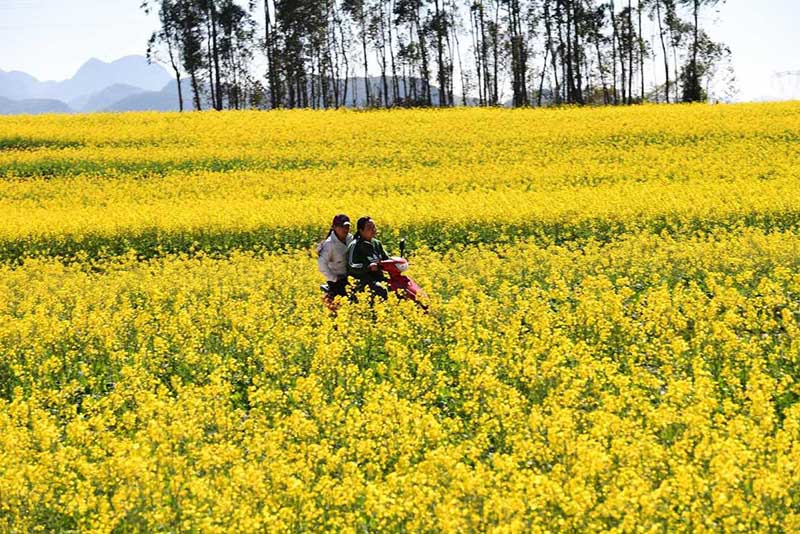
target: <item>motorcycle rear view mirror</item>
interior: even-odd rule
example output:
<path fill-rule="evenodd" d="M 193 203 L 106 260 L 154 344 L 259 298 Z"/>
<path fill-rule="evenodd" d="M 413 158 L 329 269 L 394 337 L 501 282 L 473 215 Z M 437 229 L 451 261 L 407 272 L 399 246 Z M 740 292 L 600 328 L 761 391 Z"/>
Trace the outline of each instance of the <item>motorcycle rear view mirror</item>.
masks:
<path fill-rule="evenodd" d="M 399 243 L 400 255 L 401 257 L 405 257 L 405 248 L 406 242 L 405 238 L 402 238 Z"/>

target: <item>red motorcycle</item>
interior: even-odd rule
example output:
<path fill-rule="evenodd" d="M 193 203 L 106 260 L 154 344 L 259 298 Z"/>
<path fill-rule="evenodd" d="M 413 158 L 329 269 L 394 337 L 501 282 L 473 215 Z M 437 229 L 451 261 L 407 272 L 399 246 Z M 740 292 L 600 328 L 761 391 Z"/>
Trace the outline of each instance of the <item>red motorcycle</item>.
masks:
<path fill-rule="evenodd" d="M 426 311 L 429 305 L 429 297 L 416 281 L 403 273 L 408 269 L 409 265 L 408 261 L 403 257 L 405 248 L 405 239 L 401 239 L 400 244 L 400 257 L 391 257 L 387 260 L 382 260 L 379 264 L 380 269 L 389 275 L 389 290 L 394 292 L 398 297 L 413 301 Z"/>

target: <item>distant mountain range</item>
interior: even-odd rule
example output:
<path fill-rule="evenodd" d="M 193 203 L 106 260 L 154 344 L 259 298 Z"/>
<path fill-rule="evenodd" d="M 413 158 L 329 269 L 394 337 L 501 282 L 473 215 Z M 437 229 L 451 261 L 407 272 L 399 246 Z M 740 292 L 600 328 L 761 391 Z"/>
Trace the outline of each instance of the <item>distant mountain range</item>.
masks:
<path fill-rule="evenodd" d="M 0 114 L 29 114 L 119 111 L 178 111 L 177 83 L 171 74 L 161 65 L 147 62 L 146 57 L 133 55 L 108 63 L 93 58 L 80 67 L 72 78 L 61 81 L 40 81 L 28 74 L 18 71 L 7 72 L 0 70 Z M 366 103 L 363 77 L 349 79 L 346 106 L 363 107 Z M 192 109 L 192 93 L 189 80 L 184 78 L 181 83 L 185 109 Z M 369 83 L 373 96 L 382 91 L 383 83 L 381 77 L 369 77 Z M 439 99 L 438 87 L 431 86 L 433 104 L 437 106 Z M 400 97 L 405 98 L 406 93 L 403 80 L 399 80 Z M 208 96 L 200 101 L 204 109 L 211 107 Z M 339 80 L 339 92 L 343 94 L 344 82 Z M 468 106 L 476 103 L 474 98 L 467 98 Z M 456 94 L 456 103 L 461 104 L 461 97 Z M 417 87 L 422 87 L 417 79 Z M 387 80 L 391 87 L 392 79 Z"/>
<path fill-rule="evenodd" d="M 0 69 L 0 114 L 39 113 L 58 113 L 104 111 L 112 107 L 120 101 L 135 95 L 162 91 L 173 78 L 163 66 L 155 63 L 148 63 L 146 57 L 133 55 L 108 63 L 92 58 L 81 66 L 72 78 L 61 81 L 40 81 L 26 73 L 18 71 L 7 72 Z M 177 97 L 173 97 L 175 104 L 177 110 Z"/>
<path fill-rule="evenodd" d="M 30 99 L 14 100 L 3 97 L 0 97 L 0 115 L 32 114 L 53 113 L 69 113 L 73 111 L 68 105 L 58 100 L 48 99 Z"/>

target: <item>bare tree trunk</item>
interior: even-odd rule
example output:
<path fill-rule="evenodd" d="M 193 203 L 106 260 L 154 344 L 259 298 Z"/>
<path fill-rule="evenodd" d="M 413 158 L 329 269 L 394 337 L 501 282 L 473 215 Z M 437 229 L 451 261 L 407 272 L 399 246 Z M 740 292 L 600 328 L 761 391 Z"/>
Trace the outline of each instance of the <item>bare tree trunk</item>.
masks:
<path fill-rule="evenodd" d="M 619 37 L 619 50 L 621 93 L 622 101 L 623 105 L 628 103 L 628 94 L 627 89 L 628 83 L 627 83 L 630 73 L 626 71 L 625 57 L 623 53 L 623 50 L 628 48 L 623 41 L 621 34 Z M 613 1 L 612 3 L 612 10 L 613 8 Z"/>
<path fill-rule="evenodd" d="M 627 13 L 628 23 L 628 41 L 627 45 L 628 51 L 628 105 L 633 103 L 632 89 L 633 85 L 633 30 L 632 13 L 632 1 L 628 0 L 628 9 Z"/>
<path fill-rule="evenodd" d="M 366 100 L 365 107 L 368 108 L 371 106 L 371 92 L 368 74 L 368 65 L 367 42 L 367 31 L 364 10 L 363 12 L 363 4 L 361 7 L 360 17 L 362 40 L 362 48 L 364 64 L 364 79 Z"/>
<path fill-rule="evenodd" d="M 493 44 L 493 82 L 492 105 L 498 105 L 499 101 L 499 82 L 498 78 L 499 68 L 499 25 L 500 3 L 496 0 L 495 5 L 495 14 Z"/>
<path fill-rule="evenodd" d="M 675 35 L 671 24 L 669 29 L 670 35 L 670 43 L 672 51 L 673 59 L 673 63 L 674 81 L 673 86 L 674 92 L 673 96 L 674 102 L 680 102 L 679 89 L 679 81 L 678 62 L 677 47 L 675 37 Z"/>
<path fill-rule="evenodd" d="M 473 58 L 475 62 L 476 78 L 476 84 L 478 91 L 478 102 L 479 106 L 483 106 L 482 77 L 480 58 L 480 44 L 478 36 L 479 34 L 475 7 L 474 6 L 470 8 L 470 35 L 472 43 Z"/>
<path fill-rule="evenodd" d="M 268 77 L 270 96 L 270 107 L 275 110 L 280 104 L 280 92 L 276 61 L 273 38 L 273 22 L 269 10 L 270 0 L 265 0 L 264 6 L 265 14 L 265 43 L 267 55 L 268 67 Z"/>
<path fill-rule="evenodd" d="M 700 100 L 700 87 L 697 65 L 699 31 L 699 18 L 700 0 L 694 0 L 694 36 L 692 56 L 691 67 L 691 100 Z"/>
<path fill-rule="evenodd" d="M 211 40 L 210 24 L 207 21 L 207 44 L 208 70 L 209 86 L 212 108 L 216 109 L 216 88 L 214 80 L 213 67 L 213 54 Z"/>
<path fill-rule="evenodd" d="M 509 26 L 511 43 L 513 88 L 514 106 L 517 107 L 528 105 L 528 99 L 526 82 L 527 70 L 527 60 L 524 39 L 521 22 L 521 16 L 519 0 L 512 0 L 509 4 Z"/>
<path fill-rule="evenodd" d="M 238 88 L 238 80 L 236 67 L 232 52 L 226 59 L 228 59 L 230 71 L 230 82 L 227 87 L 228 109 L 238 109 L 238 98 L 237 94 Z M 235 45 L 231 48 L 235 49 Z"/>
<path fill-rule="evenodd" d="M 200 89 L 196 73 L 193 69 L 190 73 L 190 78 L 193 92 L 194 106 L 197 111 L 201 111 L 202 109 L 200 95 Z"/>
<path fill-rule="evenodd" d="M 576 102 L 576 93 L 573 62 L 572 33 L 572 15 L 570 7 L 570 3 L 568 0 L 564 0 L 564 7 L 566 18 L 566 56 L 567 88 L 567 97 L 568 103 L 572 103 Z"/>
<path fill-rule="evenodd" d="M 537 98 L 537 106 L 540 107 L 542 106 L 542 99 L 543 87 L 544 81 L 548 67 L 549 46 L 545 46 L 545 53 L 541 73 L 539 86 Z"/>
<path fill-rule="evenodd" d="M 485 88 L 484 92 L 485 96 L 486 104 L 490 106 L 492 99 L 492 79 L 489 68 L 489 45 L 486 39 L 486 32 L 485 13 L 483 9 L 483 5 L 481 2 L 481 26 L 482 40 L 484 49 L 482 58 L 484 71 L 484 78 Z"/>
<path fill-rule="evenodd" d="M 419 0 L 416 0 L 415 4 L 414 15 L 414 23 L 416 27 L 422 63 L 422 75 L 427 106 L 432 106 L 432 96 L 430 82 L 430 75 L 429 62 L 427 48 L 425 41 L 425 36 L 422 27 L 420 17 L 420 4 Z"/>
<path fill-rule="evenodd" d="M 179 103 L 179 110 L 181 113 L 184 109 L 183 97 L 182 93 L 181 80 L 180 69 L 175 59 L 170 37 L 166 38 L 169 59 L 171 66 L 173 69 L 176 77 L 178 97 Z"/>
<path fill-rule="evenodd" d="M 408 69 L 412 72 L 409 76 L 411 82 L 410 89 L 413 101 L 416 103 L 419 97 L 417 89 L 417 85 L 413 72 L 414 67 L 409 60 Z M 409 26 L 409 47 L 413 42 L 414 36 L 414 32 L 413 21 Z M 408 85 L 407 88 L 408 91 Z"/>
<path fill-rule="evenodd" d="M 305 95 L 310 91 L 310 100 L 312 109 L 316 109 L 317 107 L 316 81 L 319 75 L 316 71 L 318 64 L 318 56 L 314 53 L 311 60 L 311 83 L 304 82 L 303 86 Z"/>
<path fill-rule="evenodd" d="M 388 82 L 386 74 L 387 69 L 386 50 L 385 16 L 384 9 L 384 2 L 381 0 L 380 5 L 380 43 L 376 52 L 381 70 L 381 75 L 383 91 L 382 98 L 381 99 L 383 104 L 387 109 L 389 106 L 389 91 Z"/>
<path fill-rule="evenodd" d="M 221 79 L 219 61 L 219 54 L 217 42 L 216 6 L 214 0 L 210 0 L 210 13 L 211 23 L 213 58 L 214 72 L 214 82 L 217 86 L 215 91 L 217 98 L 215 105 L 216 110 L 222 110 Z"/>
<path fill-rule="evenodd" d="M 392 76 L 393 84 L 392 82 L 393 96 L 393 104 L 396 105 L 399 99 L 399 84 L 394 51 L 392 31 L 393 24 L 391 20 L 391 15 L 394 11 L 395 5 L 395 0 L 391 0 L 389 15 L 390 18 L 388 26 L 389 47 L 391 62 Z"/>
<path fill-rule="evenodd" d="M 591 73 L 591 62 L 588 55 L 584 55 L 581 67 L 583 73 L 587 73 L 585 80 L 585 89 L 586 93 L 593 102 L 594 88 L 592 77 L 589 73 Z M 581 104 L 586 103 L 586 96 L 583 91 L 584 83 L 583 78 L 581 78 L 581 85 L 579 86 L 581 99 Z"/>
<path fill-rule="evenodd" d="M 444 107 L 448 106 L 446 73 L 445 69 L 442 30 L 443 23 L 442 16 L 439 0 L 434 0 L 435 12 L 435 26 L 437 49 L 438 78 L 439 88 L 439 106 Z"/>
<path fill-rule="evenodd" d="M 488 47 L 486 39 L 485 14 L 483 3 L 482 0 L 479 4 L 478 16 L 480 41 L 481 45 L 480 58 L 480 69 L 482 73 L 483 83 L 483 105 L 488 105 L 490 98 L 490 83 L 488 67 Z"/>
<path fill-rule="evenodd" d="M 446 63 L 446 68 L 448 91 L 448 102 L 450 106 L 455 105 L 454 96 L 454 67 L 455 63 L 454 59 L 455 55 L 453 50 L 453 46 L 450 35 L 450 27 L 455 28 L 455 21 L 448 18 L 447 4 L 447 0 L 443 0 L 442 9 L 442 20 L 447 22 L 447 26 L 441 29 L 445 43 L 446 57 L 448 61 Z"/>
<path fill-rule="evenodd" d="M 610 8 L 612 24 L 612 74 L 613 96 L 614 104 L 619 105 L 619 99 L 617 85 L 617 49 L 618 35 L 614 2 L 612 0 L 610 4 Z M 624 87 L 624 78 L 623 80 L 623 89 Z"/>
<path fill-rule="evenodd" d="M 337 16 L 335 4 L 335 1 L 327 0 L 326 40 L 327 50 L 331 71 L 331 77 L 333 96 L 333 104 L 335 109 L 339 109 L 339 88 L 340 68 L 339 57 L 336 40 L 336 20 Z"/>
<path fill-rule="evenodd" d="M 598 69 L 603 92 L 604 98 L 604 105 L 610 104 L 610 96 L 608 88 L 606 84 L 605 77 L 605 70 L 601 53 L 599 42 L 599 38 L 595 35 L 595 45 L 598 63 Z"/>
<path fill-rule="evenodd" d="M 640 47 L 640 71 L 641 93 L 641 103 L 644 103 L 645 99 L 644 63 L 644 58 L 645 52 L 644 39 L 642 29 L 642 9 L 641 0 L 638 0 L 637 4 L 638 14 L 638 28 Z"/>
<path fill-rule="evenodd" d="M 544 13 L 548 47 L 550 50 L 555 85 L 554 102 L 557 105 L 561 103 L 561 92 L 559 84 L 557 61 L 557 56 L 556 52 L 553 48 L 552 25 L 552 20 L 549 8 L 549 1 L 545 0 L 545 9 Z"/>
<path fill-rule="evenodd" d="M 575 91 L 576 101 L 583 106 L 584 103 L 583 88 L 583 83 L 581 71 L 580 36 L 580 29 L 578 25 L 580 17 L 580 4 L 578 3 L 573 5 L 572 19 L 574 28 L 573 35 L 574 39 L 573 50 L 575 65 Z"/>
<path fill-rule="evenodd" d="M 461 54 L 460 53 L 460 44 L 458 38 L 458 31 L 454 20 L 451 23 L 453 38 L 455 45 L 455 52 L 458 61 L 461 81 L 462 105 L 467 106 L 466 94 L 467 90 L 466 74 L 463 67 Z M 454 19 L 454 10 L 450 12 L 453 19 Z"/>
<path fill-rule="evenodd" d="M 665 90 L 666 102 L 670 104 L 670 82 L 668 58 L 664 35 L 661 12 L 661 4 L 662 0 L 655 0 L 660 38 L 664 62 L 665 74 Z"/>
<path fill-rule="evenodd" d="M 342 59 L 344 66 L 345 75 L 342 92 L 341 103 L 346 106 L 349 82 L 350 68 L 348 56 L 345 43 L 346 42 L 344 32 L 342 21 L 337 10 L 336 15 L 336 24 L 339 30 L 340 36 Z M 336 82 L 338 86 L 338 80 Z"/>
<path fill-rule="evenodd" d="M 563 90 L 562 97 L 568 103 L 572 103 L 572 82 L 571 61 L 567 53 L 567 47 L 565 43 L 563 32 L 564 32 L 564 16 L 562 7 L 564 0 L 556 0 L 556 11 L 555 15 L 558 28 L 558 49 L 562 70 L 562 86 Z M 568 35 L 567 44 L 570 41 Z"/>
<path fill-rule="evenodd" d="M 673 46 L 673 55 L 674 81 L 673 85 L 674 89 L 674 101 L 679 102 L 680 98 L 679 93 L 679 89 L 680 85 L 679 82 L 680 76 L 679 78 L 678 64 L 677 47 Z"/>

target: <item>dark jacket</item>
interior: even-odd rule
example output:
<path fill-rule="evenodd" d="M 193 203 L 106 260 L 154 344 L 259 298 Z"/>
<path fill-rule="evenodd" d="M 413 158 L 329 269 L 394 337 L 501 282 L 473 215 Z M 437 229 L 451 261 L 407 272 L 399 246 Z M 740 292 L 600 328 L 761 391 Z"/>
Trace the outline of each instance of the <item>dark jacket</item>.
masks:
<path fill-rule="evenodd" d="M 369 265 L 374 262 L 388 259 L 388 255 L 385 252 L 380 241 L 376 239 L 366 240 L 357 236 L 349 245 L 347 249 L 347 269 L 348 275 L 352 276 L 360 281 L 367 282 L 384 280 L 382 271 L 369 271 Z"/>

